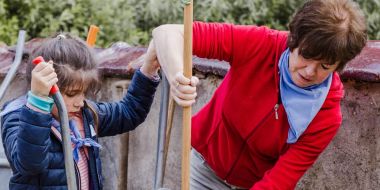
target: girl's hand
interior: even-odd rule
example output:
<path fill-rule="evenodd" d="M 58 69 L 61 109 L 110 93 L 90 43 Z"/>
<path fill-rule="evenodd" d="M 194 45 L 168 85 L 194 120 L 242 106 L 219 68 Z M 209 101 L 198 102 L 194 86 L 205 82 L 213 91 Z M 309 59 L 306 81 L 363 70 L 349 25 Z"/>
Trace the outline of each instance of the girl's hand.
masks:
<path fill-rule="evenodd" d="M 56 84 L 58 81 L 57 75 L 53 67 L 53 63 L 54 62 L 51 61 L 47 62 L 42 62 L 35 66 L 36 67 L 32 70 L 31 87 L 31 92 L 36 95 L 41 97 L 45 97 L 49 95 L 50 90 L 54 84 Z"/>
<path fill-rule="evenodd" d="M 154 78 L 158 76 L 158 71 L 160 67 L 157 57 L 157 55 L 154 46 L 153 41 L 151 41 L 148 48 L 147 53 L 146 52 L 144 63 L 140 69 L 142 73 L 146 76 L 150 78 Z"/>
<path fill-rule="evenodd" d="M 175 81 L 170 84 L 171 88 L 171 93 L 173 97 L 174 100 L 181 106 L 186 107 L 190 106 L 195 103 L 195 99 L 197 95 L 196 91 L 196 87 L 199 82 L 199 80 L 197 77 L 193 76 L 189 79 L 184 76 L 181 72 L 178 72 L 175 77 Z"/>

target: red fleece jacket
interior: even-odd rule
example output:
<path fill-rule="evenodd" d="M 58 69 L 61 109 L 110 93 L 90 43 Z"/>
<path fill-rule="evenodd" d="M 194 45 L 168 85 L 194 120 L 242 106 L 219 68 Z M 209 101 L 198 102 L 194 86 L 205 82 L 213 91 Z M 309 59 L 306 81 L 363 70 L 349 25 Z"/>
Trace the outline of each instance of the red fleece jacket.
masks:
<path fill-rule="evenodd" d="M 338 75 L 334 73 L 329 93 L 321 109 L 301 137 L 293 144 L 287 144 L 289 126 L 286 113 L 280 101 L 279 86 L 278 63 L 280 56 L 286 48 L 287 32 L 272 30 L 266 27 L 248 26 L 240 26 L 228 24 L 206 23 L 195 22 L 193 26 L 193 53 L 199 57 L 223 60 L 230 62 L 231 68 L 209 103 L 192 118 L 192 146 L 201 153 L 211 167 L 220 178 L 231 184 L 252 189 L 293 189 L 298 181 L 304 173 L 315 161 L 321 152 L 325 149 L 336 133 L 342 121 L 340 102 L 343 96 L 343 86 Z M 278 120 L 274 115 L 278 113 Z"/>

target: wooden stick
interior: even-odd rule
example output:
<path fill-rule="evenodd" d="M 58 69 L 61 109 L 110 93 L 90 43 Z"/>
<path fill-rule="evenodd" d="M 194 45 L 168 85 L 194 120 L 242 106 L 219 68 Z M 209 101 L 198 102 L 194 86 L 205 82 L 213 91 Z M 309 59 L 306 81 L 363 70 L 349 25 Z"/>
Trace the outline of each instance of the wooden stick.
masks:
<path fill-rule="evenodd" d="M 190 186 L 190 161 L 191 139 L 191 106 L 187 107 L 184 107 L 183 112 L 183 121 L 182 144 L 182 169 L 181 174 L 182 179 L 181 190 L 189 190 Z M 192 34 L 193 12 L 193 0 L 191 0 L 184 6 L 184 76 L 188 78 L 192 78 Z"/>
<path fill-rule="evenodd" d="M 173 124 L 173 119 L 175 108 L 175 104 L 174 100 L 172 96 L 169 97 L 168 114 L 167 125 L 166 132 L 166 136 L 164 150 L 163 172 L 163 176 L 165 176 L 166 168 L 167 159 L 169 148 L 170 139 L 171 135 L 171 131 Z"/>
<path fill-rule="evenodd" d="M 125 133 L 121 135 L 120 136 L 120 141 L 121 145 L 119 149 L 120 153 L 119 168 L 119 173 L 117 185 L 117 190 L 126 190 L 128 186 L 128 167 L 129 147 L 129 133 Z"/>
<path fill-rule="evenodd" d="M 99 28 L 97 26 L 93 25 L 91 25 L 87 36 L 87 40 L 86 41 L 89 46 L 92 47 L 95 45 L 96 37 L 99 30 Z"/>

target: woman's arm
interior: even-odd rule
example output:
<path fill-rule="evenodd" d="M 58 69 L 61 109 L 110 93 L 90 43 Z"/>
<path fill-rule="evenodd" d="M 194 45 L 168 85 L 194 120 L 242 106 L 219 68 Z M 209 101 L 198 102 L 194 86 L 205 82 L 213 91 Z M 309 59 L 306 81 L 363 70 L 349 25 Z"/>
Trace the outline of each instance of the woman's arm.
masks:
<path fill-rule="evenodd" d="M 186 78 L 183 74 L 183 45 L 184 41 L 183 34 L 183 25 L 168 25 L 170 24 L 160 26 L 153 30 L 153 39 L 148 49 L 147 55 L 148 59 L 158 59 L 162 69 L 166 76 L 168 80 L 171 87 L 171 93 L 173 98 L 179 105 L 184 106 L 189 106 L 195 103 L 195 99 L 197 95 L 196 90 L 196 86 L 200 80 L 194 76 L 190 79 Z"/>
<path fill-rule="evenodd" d="M 183 56 L 184 36 L 183 38 L 184 32 L 183 25 L 166 24 L 168 25 L 162 25 L 154 29 L 152 33 L 153 35 L 153 39 L 154 49 L 156 53 L 157 57 L 162 69 L 164 72 L 171 86 L 175 86 L 176 82 L 175 77 L 177 73 L 183 73 Z"/>

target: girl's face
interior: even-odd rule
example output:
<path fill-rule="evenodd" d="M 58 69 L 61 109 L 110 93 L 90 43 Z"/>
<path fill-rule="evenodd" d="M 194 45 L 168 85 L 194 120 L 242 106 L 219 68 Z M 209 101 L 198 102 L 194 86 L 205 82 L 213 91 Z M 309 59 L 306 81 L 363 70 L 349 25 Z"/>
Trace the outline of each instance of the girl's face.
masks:
<path fill-rule="evenodd" d="M 80 113 L 81 109 L 84 105 L 85 95 L 84 91 L 79 89 L 78 90 L 74 89 L 71 90 L 63 93 L 62 92 L 62 96 L 66 106 L 69 118 L 73 117 L 79 113 Z M 58 110 L 55 104 L 52 111 L 52 113 L 54 117 L 59 118 Z"/>
<path fill-rule="evenodd" d="M 289 60 L 289 70 L 293 81 L 297 86 L 302 88 L 317 84 L 321 84 L 329 75 L 331 73 L 335 71 L 339 64 L 329 65 L 322 61 L 318 60 L 306 59 L 302 56 L 298 54 L 298 48 L 296 48 L 290 53 Z"/>

